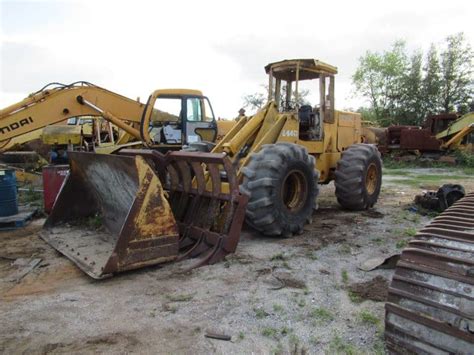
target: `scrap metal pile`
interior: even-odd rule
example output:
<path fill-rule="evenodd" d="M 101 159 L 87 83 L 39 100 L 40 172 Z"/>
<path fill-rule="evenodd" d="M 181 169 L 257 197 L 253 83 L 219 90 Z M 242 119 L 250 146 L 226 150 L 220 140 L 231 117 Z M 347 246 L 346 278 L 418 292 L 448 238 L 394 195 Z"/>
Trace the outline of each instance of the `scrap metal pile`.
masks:
<path fill-rule="evenodd" d="M 410 353 L 423 354 L 472 354 L 474 347 L 474 193 L 470 193 L 455 203 L 432 221 L 429 225 L 419 231 L 402 254 L 389 289 L 388 300 L 386 304 L 385 331 L 386 346 L 389 352 L 404 354 Z"/>

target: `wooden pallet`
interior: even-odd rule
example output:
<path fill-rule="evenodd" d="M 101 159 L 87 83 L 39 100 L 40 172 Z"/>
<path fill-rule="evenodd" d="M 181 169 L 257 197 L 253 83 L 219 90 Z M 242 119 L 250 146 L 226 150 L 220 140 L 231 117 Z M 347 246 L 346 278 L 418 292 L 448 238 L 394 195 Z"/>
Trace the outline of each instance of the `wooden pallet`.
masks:
<path fill-rule="evenodd" d="M 16 229 L 24 227 L 29 223 L 30 223 L 33 217 L 37 213 L 37 209 L 32 210 L 25 210 L 21 211 L 17 214 L 10 216 L 4 217 L 0 217 L 0 231 Z"/>

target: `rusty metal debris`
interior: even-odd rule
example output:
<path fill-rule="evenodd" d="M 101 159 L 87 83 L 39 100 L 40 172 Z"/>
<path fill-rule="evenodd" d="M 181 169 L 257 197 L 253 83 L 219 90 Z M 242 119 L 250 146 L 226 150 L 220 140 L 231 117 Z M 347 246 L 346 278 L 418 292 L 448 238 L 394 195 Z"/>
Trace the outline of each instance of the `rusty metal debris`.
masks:
<path fill-rule="evenodd" d="M 474 193 L 470 193 L 455 203 L 432 221 L 429 225 L 419 231 L 402 254 L 389 289 L 389 296 L 386 305 L 385 337 L 389 353 L 441 353 L 472 354 L 474 347 Z"/>
<path fill-rule="evenodd" d="M 247 198 L 239 193 L 235 171 L 229 159 L 223 154 L 184 152 L 172 152 L 165 155 L 156 151 L 138 150 L 125 150 L 122 155 L 103 155 L 88 153 L 70 152 L 71 172 L 65 183 L 45 224 L 41 237 L 56 249 L 66 256 L 93 278 L 103 278 L 119 272 L 191 257 L 196 259 L 194 267 L 217 262 L 236 249 L 239 240 Z M 227 184 L 220 184 L 224 178 Z M 225 192 L 222 186 L 229 186 Z M 93 228 L 97 223 L 101 228 Z"/>
<path fill-rule="evenodd" d="M 420 195 L 415 196 L 415 204 L 416 204 L 426 209 L 433 210 L 440 212 L 444 211 L 449 207 L 455 202 L 465 196 L 465 191 L 463 186 L 456 184 L 444 184 L 436 191 L 427 191 Z"/>

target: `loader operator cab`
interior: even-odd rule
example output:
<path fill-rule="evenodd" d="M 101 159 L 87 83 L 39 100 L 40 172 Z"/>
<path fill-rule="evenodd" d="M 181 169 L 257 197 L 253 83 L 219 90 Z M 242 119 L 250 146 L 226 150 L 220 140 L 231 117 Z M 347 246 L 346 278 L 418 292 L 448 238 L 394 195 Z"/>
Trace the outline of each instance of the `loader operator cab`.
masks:
<path fill-rule="evenodd" d="M 334 75 L 337 74 L 337 68 L 323 62 L 313 59 L 300 59 L 296 60 L 285 60 L 269 64 L 264 68 L 269 77 L 269 100 L 275 101 L 280 112 L 297 114 L 299 121 L 299 139 L 309 141 L 322 140 L 324 135 L 323 122 L 328 123 L 334 123 Z M 314 80 L 314 86 L 319 93 L 319 101 L 313 105 L 303 102 L 299 94 L 300 81 Z"/>
<path fill-rule="evenodd" d="M 211 142 L 215 141 L 217 134 L 217 125 L 211 105 L 208 98 L 202 95 L 201 91 L 191 90 L 158 90 L 150 96 L 145 113 L 148 117 L 149 121 L 146 125 L 148 128 L 148 133 L 151 143 L 158 148 L 170 149 L 174 149 L 178 150 L 185 146 L 195 143 L 204 142 Z"/>

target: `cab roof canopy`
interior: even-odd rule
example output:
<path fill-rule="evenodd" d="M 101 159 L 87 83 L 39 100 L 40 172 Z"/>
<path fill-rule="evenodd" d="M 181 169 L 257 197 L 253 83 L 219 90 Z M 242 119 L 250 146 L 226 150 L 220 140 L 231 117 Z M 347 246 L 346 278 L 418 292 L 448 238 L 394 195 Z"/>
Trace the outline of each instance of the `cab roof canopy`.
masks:
<path fill-rule="evenodd" d="M 265 66 L 266 73 L 269 74 L 271 69 L 273 77 L 286 81 L 296 81 L 296 76 L 297 68 L 299 68 L 299 80 L 307 80 L 319 78 L 321 74 L 331 76 L 337 74 L 337 68 L 331 65 L 315 59 L 292 59 L 271 63 Z"/>

